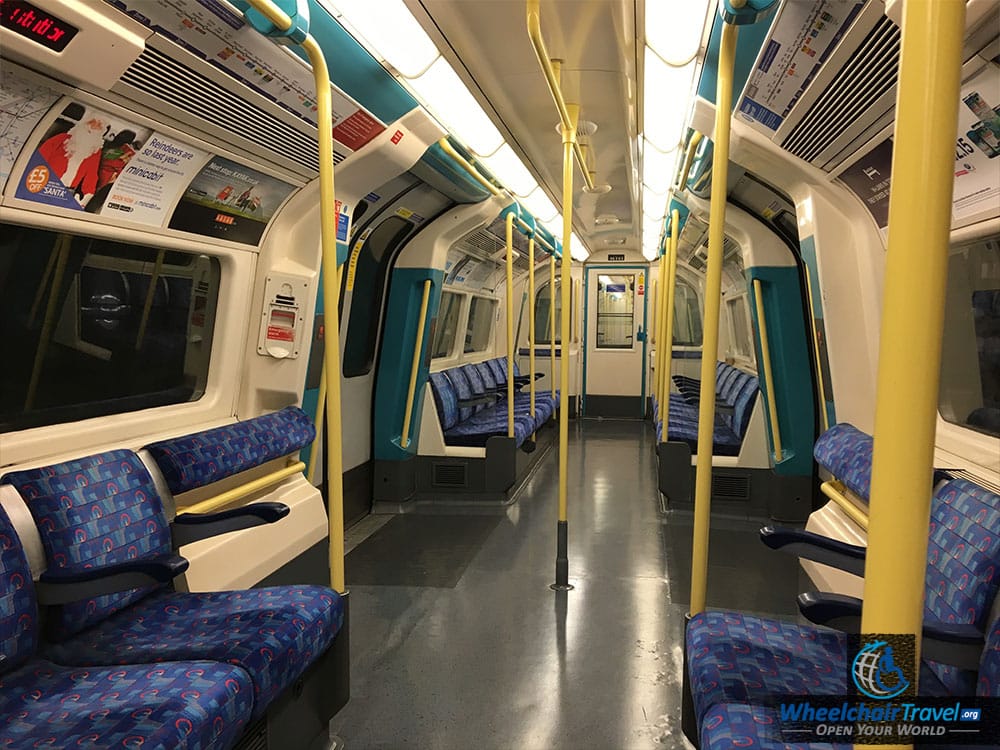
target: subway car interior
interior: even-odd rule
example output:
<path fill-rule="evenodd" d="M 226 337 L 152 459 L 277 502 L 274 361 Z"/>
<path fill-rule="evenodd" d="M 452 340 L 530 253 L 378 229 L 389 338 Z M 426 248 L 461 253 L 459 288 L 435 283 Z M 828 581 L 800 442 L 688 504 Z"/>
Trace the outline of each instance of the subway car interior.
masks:
<path fill-rule="evenodd" d="M 844 750 L 854 747 L 1000 747 L 1000 0 L 0 0 L 0 406 L 0 748 L 306 748 Z"/>

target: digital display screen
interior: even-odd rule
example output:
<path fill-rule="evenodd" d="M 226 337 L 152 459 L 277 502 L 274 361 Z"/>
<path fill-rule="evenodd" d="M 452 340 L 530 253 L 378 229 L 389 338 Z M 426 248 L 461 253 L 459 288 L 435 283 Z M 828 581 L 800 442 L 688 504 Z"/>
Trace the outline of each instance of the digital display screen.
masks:
<path fill-rule="evenodd" d="M 29 3 L 22 0 L 0 0 L 0 25 L 55 52 L 62 52 L 80 30 Z"/>

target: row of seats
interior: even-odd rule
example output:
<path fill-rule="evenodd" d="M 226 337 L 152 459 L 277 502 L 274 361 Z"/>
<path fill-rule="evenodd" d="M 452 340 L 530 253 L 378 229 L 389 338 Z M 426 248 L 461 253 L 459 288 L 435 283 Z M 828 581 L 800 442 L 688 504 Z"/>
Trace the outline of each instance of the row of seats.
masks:
<path fill-rule="evenodd" d="M 851 745 L 791 743 L 781 736 L 779 718 L 772 706 L 777 696 L 849 695 L 848 666 L 848 634 L 827 625 L 859 632 L 861 601 L 853 598 L 813 592 L 799 596 L 799 611 L 817 627 L 726 611 L 702 612 L 691 619 L 686 641 L 688 674 L 701 747 L 705 750 L 743 746 L 770 748 L 847 748 Z M 1000 496 L 961 478 L 939 482 L 933 495 L 926 575 L 923 654 L 919 678 L 920 695 L 932 697 L 977 696 L 1000 697 L 1000 620 L 995 617 L 1000 578 L 994 574 L 1000 565 Z M 865 550 L 804 531 L 764 528 L 760 536 L 768 546 L 863 575 Z M 859 490 L 866 489 L 857 477 L 870 476 L 871 444 L 855 427 L 837 425 L 816 449 L 841 479 L 852 475 Z"/>
<path fill-rule="evenodd" d="M 468 364 L 430 374 L 431 388 L 446 444 L 454 446 L 484 447 L 491 436 L 507 436 L 508 420 L 507 387 L 508 383 L 506 358 L 497 358 L 474 364 Z M 535 415 L 530 414 L 530 393 L 520 391 L 535 376 L 522 376 L 515 360 L 514 365 L 514 428 L 516 445 L 520 447 L 534 433 L 552 417 L 559 404 L 559 393 L 552 394 L 547 390 L 538 390 L 536 394 Z"/>
<path fill-rule="evenodd" d="M 716 410 L 713 434 L 713 455 L 738 456 L 749 424 L 759 387 L 759 381 L 757 377 L 721 361 L 716 366 Z M 669 425 L 667 439 L 671 441 L 682 441 L 689 444 L 692 454 L 698 453 L 698 421 L 700 381 L 682 376 L 674 376 L 674 381 L 680 392 L 669 394 Z M 658 405 L 654 398 L 653 415 L 657 432 L 657 442 L 664 442 L 663 430 Z"/>
<path fill-rule="evenodd" d="M 299 409 L 287 409 L 260 418 L 147 446 L 147 460 L 130 450 L 114 450 L 40 468 L 11 472 L 1 478 L 0 508 L 0 746 L 110 747 L 139 745 L 161 748 L 229 748 L 328 652 L 344 621 L 343 599 L 324 586 L 273 587 L 229 592 L 183 593 L 172 590 L 170 582 L 187 569 L 187 561 L 175 552 L 184 543 L 280 520 L 290 509 L 279 503 L 258 503 L 219 513 L 171 516 L 172 494 L 205 485 L 301 449 L 316 436 L 308 416 Z"/>

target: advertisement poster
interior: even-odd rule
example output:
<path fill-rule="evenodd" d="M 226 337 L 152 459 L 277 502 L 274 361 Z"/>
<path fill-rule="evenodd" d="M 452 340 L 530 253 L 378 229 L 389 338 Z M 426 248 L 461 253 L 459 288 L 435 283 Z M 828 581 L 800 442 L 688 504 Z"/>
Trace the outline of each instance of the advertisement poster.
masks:
<path fill-rule="evenodd" d="M 771 131 L 777 130 L 813 79 L 821 66 L 834 49 L 863 6 L 862 2 L 827 1 L 821 2 L 793 2 L 784 4 L 762 55 L 748 82 L 738 108 L 739 116 L 745 121 L 758 124 Z"/>
<path fill-rule="evenodd" d="M 219 156 L 214 156 L 201 170 L 191 182 L 175 209 L 169 223 L 170 228 L 242 243 L 257 245 L 270 218 L 293 190 L 295 186 Z"/>
<path fill-rule="evenodd" d="M 40 139 L 17 186 L 16 197 L 31 201 L 74 210 L 99 213 L 119 176 L 150 136 L 152 131 L 96 108 L 77 102 L 69 102 Z"/>
<path fill-rule="evenodd" d="M 991 62 L 962 86 L 959 103 L 953 205 L 953 216 L 956 223 L 961 223 L 980 214 L 994 214 L 1000 211 L 1000 66 Z"/>
<path fill-rule="evenodd" d="M 0 70 L 0 190 L 4 185 L 13 168 L 14 162 L 27 142 L 34 128 L 58 99 L 60 95 L 45 85 L 41 77 L 30 73 L 6 61 Z"/>
<path fill-rule="evenodd" d="M 893 145 L 891 138 L 886 140 L 841 173 L 840 178 L 864 203 L 881 230 L 888 226 L 889 201 Z"/>
<path fill-rule="evenodd" d="M 150 28 L 184 47 L 209 63 L 257 91 L 315 127 L 317 120 L 314 79 L 310 71 L 301 60 L 250 28 L 239 14 L 217 0 L 106 0 Z M 332 87 L 334 137 L 347 148 L 356 151 L 386 129 L 384 124 L 335 87 Z"/>

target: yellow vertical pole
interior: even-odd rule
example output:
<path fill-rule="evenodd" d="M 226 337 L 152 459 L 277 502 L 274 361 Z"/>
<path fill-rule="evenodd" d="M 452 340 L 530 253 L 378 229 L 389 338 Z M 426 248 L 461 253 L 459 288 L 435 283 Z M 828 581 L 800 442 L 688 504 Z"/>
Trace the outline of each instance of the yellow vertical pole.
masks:
<path fill-rule="evenodd" d="M 323 274 L 324 321 L 326 332 L 324 343 L 324 362 L 327 386 L 328 432 L 327 438 L 329 561 L 332 588 L 339 592 L 345 592 L 344 559 L 343 485 L 341 378 L 338 303 L 336 230 L 338 219 L 335 208 L 334 157 L 332 128 L 327 125 L 333 122 L 331 86 L 328 67 L 322 49 L 311 35 L 306 34 L 301 44 L 312 67 L 316 89 L 317 105 L 319 171 L 322 266 L 327 272 Z M 249 0 L 251 6 L 263 15 L 278 29 L 286 32 L 293 26 L 291 18 L 270 0 Z"/>
<path fill-rule="evenodd" d="M 664 395 L 664 402 L 666 409 L 662 412 L 662 436 L 663 442 L 667 442 L 668 438 L 669 418 L 669 400 L 672 364 L 672 348 L 676 271 L 677 251 L 679 239 L 679 211 L 675 209 L 671 213 L 671 233 L 668 243 L 667 270 L 667 281 L 665 303 L 664 328 L 664 338 L 665 344 L 661 387 Z"/>
<path fill-rule="evenodd" d="M 814 350 L 817 385 L 819 393 L 821 419 L 824 433 L 830 428 L 828 413 L 819 340 L 819 332 L 816 325 L 814 301 L 810 271 L 806 267 L 805 272 L 807 298 L 810 314 L 810 328 Z"/>
<path fill-rule="evenodd" d="M 506 240 L 506 334 L 507 356 L 507 435 L 511 438 L 515 437 L 514 424 L 514 332 L 513 317 L 514 313 L 513 296 L 513 224 L 515 217 L 514 212 L 508 212 L 505 222 Z"/>
<path fill-rule="evenodd" d="M 158 252 L 156 257 L 152 274 L 146 296 L 134 347 L 136 351 L 140 350 L 142 345 L 150 314 L 155 295 L 156 288 L 161 274 L 166 250 L 162 247 Z"/>
<path fill-rule="evenodd" d="M 416 386 L 423 345 L 423 339 L 429 301 L 429 296 L 432 284 L 431 279 L 426 279 L 423 284 L 422 297 L 418 317 L 418 322 L 411 365 L 411 372 L 405 405 L 404 420 L 401 435 L 401 447 L 405 449 L 409 446 L 410 441 L 409 437 Z"/>
<path fill-rule="evenodd" d="M 914 633 L 919 658 L 932 477 L 952 201 L 956 102 L 959 98 L 965 11 L 965 3 L 934 0 L 910 0 L 904 5 L 889 217 L 889 226 L 876 398 L 871 496 L 862 633 Z"/>
<path fill-rule="evenodd" d="M 566 104 L 569 115 L 569 125 L 562 125 L 561 130 L 563 145 L 563 182 L 562 211 L 563 225 L 561 273 L 560 356 L 560 389 L 562 404 L 559 414 L 559 474 L 556 579 L 552 587 L 560 591 L 572 588 L 568 581 L 568 437 L 569 397 L 569 364 L 571 297 L 571 258 L 573 199 L 573 155 L 579 111 L 579 105 Z"/>
<path fill-rule="evenodd" d="M 657 404 L 658 414 L 662 414 L 664 400 L 661 387 L 664 347 L 664 321 L 666 282 L 666 260 L 664 254 L 658 252 L 658 275 L 655 316 L 655 338 L 656 350 L 655 365 L 654 394 Z"/>
<path fill-rule="evenodd" d="M 317 408 L 314 423 L 316 435 L 310 449 L 309 464 L 307 478 L 310 483 L 315 485 L 315 477 L 319 459 L 319 448 L 325 432 L 325 412 L 327 393 L 326 362 L 324 357 L 321 369 L 317 401 Z M 344 266 L 339 266 L 337 270 L 337 290 L 341 289 Z"/>
<path fill-rule="evenodd" d="M 552 398 L 555 399 L 556 389 L 556 375 L 555 354 L 556 348 L 554 324 L 555 291 L 556 287 L 556 265 L 554 254 L 550 256 L 550 275 L 548 321 L 547 327 L 549 340 L 550 362 L 550 389 Z M 561 403 L 565 403 L 565 394 L 561 396 Z"/>
<path fill-rule="evenodd" d="M 765 380 L 765 391 L 768 403 L 769 420 L 774 450 L 774 460 L 777 464 L 783 460 L 783 453 L 778 418 L 776 399 L 776 390 L 774 386 L 770 356 L 769 341 L 763 301 L 762 285 L 760 279 L 754 279 L 753 284 L 755 307 L 757 314 L 763 373 Z"/>
<path fill-rule="evenodd" d="M 529 260 L 528 295 L 529 319 L 529 372 L 531 379 L 529 384 L 530 394 L 530 415 L 534 421 L 536 413 L 536 391 L 534 375 L 535 369 L 535 302 L 534 297 L 535 291 L 535 260 L 534 256 L 535 242 L 533 235 L 529 240 L 528 250 Z"/>
<path fill-rule="evenodd" d="M 705 609 L 710 515 L 713 442 L 715 410 L 715 376 L 721 297 L 721 278 L 723 255 L 730 132 L 733 70 L 738 28 L 725 22 L 722 28 L 718 70 L 714 133 L 715 144 L 712 168 L 712 181 L 709 228 L 708 262 L 706 274 L 705 302 L 699 407 L 695 494 L 690 615 L 698 614 Z"/>

